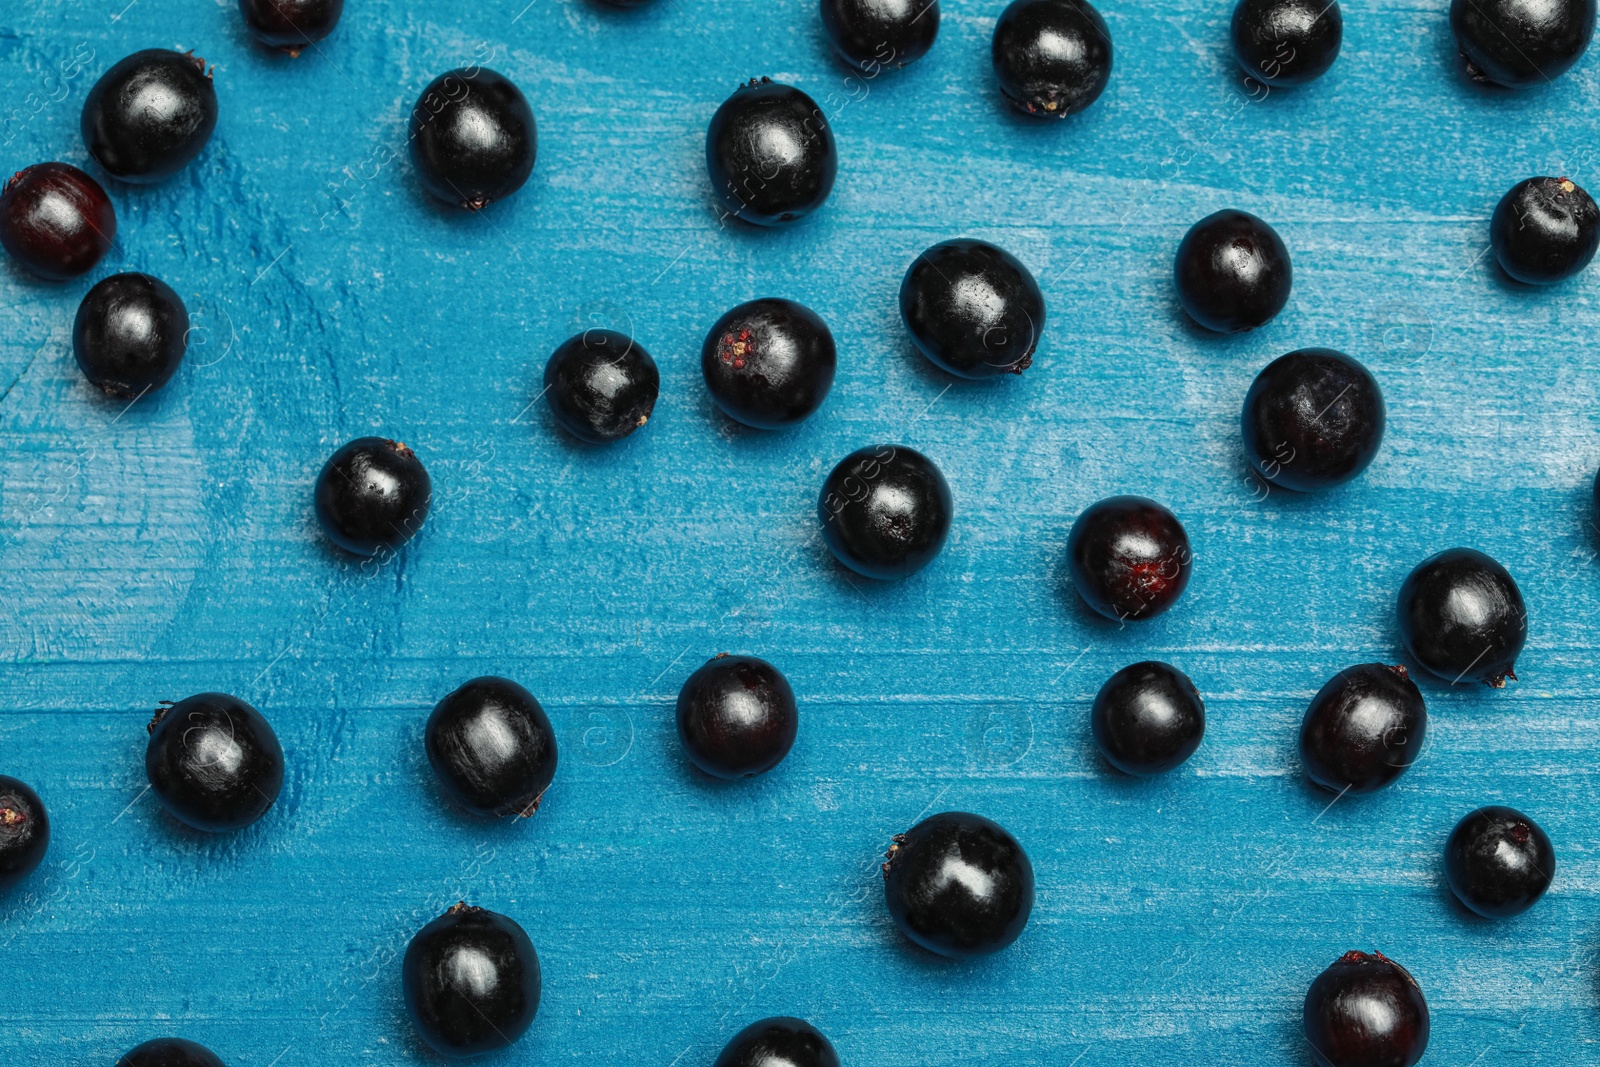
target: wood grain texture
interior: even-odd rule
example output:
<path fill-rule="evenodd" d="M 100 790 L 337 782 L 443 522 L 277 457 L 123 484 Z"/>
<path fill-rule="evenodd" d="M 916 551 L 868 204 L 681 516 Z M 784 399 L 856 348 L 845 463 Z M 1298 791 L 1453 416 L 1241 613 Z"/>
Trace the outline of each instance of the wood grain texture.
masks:
<path fill-rule="evenodd" d="M 574 0 L 497 0 L 471 5 L 352 0 L 338 33 L 294 62 L 253 49 L 229 0 L 66 1 L 0 10 L 3 166 L 85 158 L 76 125 L 92 79 L 137 47 L 191 47 L 216 64 L 222 121 L 200 162 L 164 186 L 113 186 L 121 246 L 102 268 L 150 270 L 183 294 L 201 331 L 172 386 L 125 409 L 90 393 L 66 343 L 85 282 L 52 287 L 0 272 L 0 768 L 37 786 L 56 823 L 47 865 L 0 905 L 0 963 L 8 977 L 0 1062 L 97 1064 L 158 1033 L 196 1038 L 239 1067 L 431 1062 L 403 1018 L 397 960 L 412 932 L 460 896 L 515 916 L 542 953 L 546 999 L 526 1041 L 485 1063 L 704 1065 L 751 1018 L 789 1012 L 817 1022 L 851 1065 L 1310 1065 L 1298 1028 L 1305 986 L 1343 950 L 1380 948 L 1414 971 L 1434 1011 L 1429 1065 L 1591 1063 L 1600 1040 L 1596 845 L 1600 597 L 1588 484 L 1598 461 L 1600 276 L 1537 292 L 1512 286 L 1483 255 L 1493 203 L 1522 177 L 1559 173 L 1596 187 L 1597 60 L 1521 96 L 1476 89 L 1458 73 L 1443 3 L 1346 3 L 1344 55 L 1320 84 L 1251 101 L 1226 52 L 1226 3 L 1102 4 L 1118 48 L 1111 88 L 1088 113 L 1052 126 L 1013 118 L 992 86 L 987 43 L 1001 4 L 946 0 L 939 44 L 913 69 L 864 81 L 833 62 L 806 0 L 670 0 L 624 15 Z M 1433 718 L 1424 758 L 1390 791 L 1334 804 L 1303 780 L 1293 746 L 1304 704 L 1327 677 L 1352 662 L 1399 659 L 1392 598 L 1413 563 L 1454 543 L 1489 551 L 1521 582 L 1532 616 L 1521 681 L 1500 692 L 1423 683 Z M 906 947 L 885 915 L 876 864 L 890 837 L 924 813 L 953 807 L 994 816 L 1022 839 L 1038 871 L 1038 907 L 1022 941 L 996 958 L 952 965 Z M 1379 459 L 1357 483 L 1314 498 L 1265 492 L 1248 478 L 1236 428 L 1244 390 L 1269 359 L 1307 344 L 1339 347 L 1367 363 L 1386 390 L 1391 426 Z M 901 273 L 923 246 L 963 233 L 998 241 L 1035 270 L 1050 306 L 1040 357 L 1023 378 L 980 385 L 945 378 L 911 352 L 893 303 Z M 803 86 L 829 111 L 842 153 L 837 191 L 817 217 L 776 234 L 719 227 L 701 154 L 706 121 L 739 80 L 764 73 Z M 212 688 L 239 694 L 273 721 L 290 759 L 283 799 L 256 828 L 214 840 L 182 831 L 143 792 L 144 725 L 155 703 Z M 561 771 L 535 820 L 488 826 L 441 807 L 421 749 L 422 721 L 438 697 L 479 673 L 509 674 L 541 696 L 562 735 Z M 540 121 L 539 168 L 522 194 L 473 218 L 427 201 L 404 155 L 404 116 L 433 75 L 476 60 L 517 80 Z M 947 551 L 915 579 L 884 587 L 845 577 L 820 548 L 813 507 L 824 473 L 854 447 L 887 439 L 921 448 L 945 469 L 958 511 Z M 764 294 L 795 297 L 825 316 L 840 343 L 839 380 L 820 414 L 787 434 L 745 432 L 714 413 L 697 372 L 702 332 L 732 304 Z M 1158 496 L 1185 520 L 1198 556 L 1189 593 L 1169 616 L 1123 630 L 1092 618 L 1062 586 L 1069 522 L 1090 501 L 1124 490 Z M 788 673 L 804 709 L 795 753 L 765 778 L 728 786 L 690 772 L 671 729 L 676 686 L 705 658 L 724 649 L 766 655 Z M 1295 295 L 1272 325 L 1236 339 L 1202 336 L 1176 309 L 1169 259 L 1189 223 L 1227 205 L 1274 222 L 1294 255 Z M 431 469 L 437 510 L 398 560 L 366 568 L 326 547 L 311 516 L 311 480 L 334 446 L 366 432 L 407 440 Z M 661 364 L 663 396 L 650 425 L 618 448 L 585 449 L 562 438 L 535 397 L 545 357 L 567 335 L 594 324 L 630 331 Z M 1195 678 L 1210 711 L 1207 740 L 1188 766 L 1156 782 L 1117 778 L 1094 754 L 1086 709 L 1101 680 L 1139 658 L 1168 659 Z M 1553 836 L 1561 866 L 1551 895 L 1522 919 L 1487 924 L 1455 907 L 1442 880 L 1442 843 L 1457 817 L 1489 801 L 1522 807 Z"/>

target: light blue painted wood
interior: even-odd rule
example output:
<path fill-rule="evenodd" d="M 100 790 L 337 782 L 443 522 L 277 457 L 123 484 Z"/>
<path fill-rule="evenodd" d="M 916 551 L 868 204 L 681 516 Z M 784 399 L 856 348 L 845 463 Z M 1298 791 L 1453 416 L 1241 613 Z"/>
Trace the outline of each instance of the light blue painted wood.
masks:
<path fill-rule="evenodd" d="M 1576 1064 L 1596 1056 L 1596 675 L 1600 609 L 1588 484 L 1595 467 L 1600 278 L 1535 292 L 1512 287 L 1482 257 L 1491 207 L 1517 179 L 1548 172 L 1596 186 L 1597 62 L 1522 96 L 1477 90 L 1456 72 L 1443 3 L 1347 3 L 1345 54 L 1321 84 L 1252 102 L 1226 53 L 1226 4 L 1103 5 L 1119 52 L 1106 97 L 1073 121 L 1037 126 L 1007 113 L 988 73 L 988 38 L 1001 5 L 948 0 L 938 46 L 915 68 L 863 81 L 832 62 L 809 3 L 669 0 L 627 15 L 568 0 L 449 5 L 353 0 L 336 36 L 294 62 L 252 49 L 230 2 L 73 2 L 0 11 L 1 144 L 8 170 L 53 157 L 83 163 L 77 114 L 92 79 L 127 51 L 176 44 L 215 61 L 223 119 L 198 165 L 157 188 L 114 186 L 121 250 L 103 268 L 153 271 L 183 294 L 202 333 L 173 386 L 126 409 L 90 394 L 66 344 L 83 282 L 57 288 L 0 272 L 0 770 L 36 784 L 56 820 L 51 857 L 25 889 L 0 902 L 0 962 L 8 976 L 0 1060 L 25 1065 L 104 1063 L 147 1036 L 181 1032 L 241 1067 L 427 1062 L 403 1018 L 397 959 L 411 933 L 460 896 L 516 916 L 540 948 L 546 999 L 526 1041 L 488 1063 L 703 1064 L 752 1017 L 795 1012 L 821 1025 L 853 1067 L 999 1063 L 1309 1065 L 1297 1030 L 1310 979 L 1345 949 L 1382 949 L 1414 971 L 1434 1011 L 1430 1064 Z M 1303 781 L 1293 746 L 1304 703 L 1341 666 L 1399 656 L 1391 599 L 1415 561 L 1458 542 L 1489 551 L 1521 582 L 1532 616 L 1521 680 L 1502 692 L 1424 684 L 1433 719 L 1423 760 L 1389 792 L 1332 804 Z M 983 811 L 1019 835 L 1039 873 L 1035 919 L 1013 950 L 975 964 L 939 962 L 901 944 L 885 915 L 876 864 L 891 835 L 940 807 Z M 1385 388 L 1391 427 L 1380 458 L 1356 484 L 1304 500 L 1253 486 L 1238 447 L 1238 407 L 1254 373 L 1275 355 L 1314 343 L 1363 359 Z M 921 247 L 961 233 L 998 241 L 1037 272 L 1051 309 L 1038 360 L 1020 380 L 954 384 L 913 355 L 894 310 L 900 274 Z M 210 688 L 238 693 L 272 719 L 291 763 L 281 803 L 251 831 L 215 840 L 182 832 L 142 793 L 144 724 L 156 702 Z M 703 127 L 739 80 L 764 73 L 801 85 L 829 111 L 842 152 L 838 188 L 819 216 L 780 233 L 720 228 L 703 169 Z M 534 821 L 486 826 L 440 808 L 420 746 L 426 710 L 468 676 L 511 675 L 541 696 L 563 736 L 561 773 Z M 476 59 L 520 83 L 540 121 L 539 169 L 522 194 L 474 219 L 425 201 L 402 151 L 405 114 L 431 76 Z M 815 537 L 814 493 L 837 458 L 875 440 L 905 441 L 943 465 L 958 507 L 949 548 L 929 570 L 897 586 L 847 581 Z M 840 346 L 839 380 L 820 415 L 788 434 L 748 433 L 714 413 L 697 374 L 701 334 L 733 303 L 768 293 L 802 299 L 830 321 Z M 1122 490 L 1158 496 L 1185 520 L 1198 557 L 1188 595 L 1169 616 L 1124 630 L 1094 620 L 1061 588 L 1064 538 L 1082 505 Z M 785 669 L 804 705 L 795 753 L 765 779 L 729 786 L 689 772 L 669 715 L 678 683 L 718 650 L 758 652 Z M 1189 222 L 1229 204 L 1271 219 L 1293 251 L 1297 286 L 1283 316 L 1255 334 L 1218 340 L 1185 324 L 1169 286 L 1170 256 Z M 311 480 L 334 446 L 365 432 L 406 439 L 433 472 L 437 510 L 398 561 L 366 570 L 326 548 L 311 517 Z M 661 364 L 663 397 L 649 426 L 616 449 L 573 446 L 532 401 L 550 349 L 590 324 L 630 330 Z M 1184 770 L 1150 783 L 1116 778 L 1094 756 L 1086 708 L 1104 677 L 1136 658 L 1167 658 L 1195 678 L 1211 713 L 1207 741 Z M 1491 800 L 1524 808 L 1551 832 L 1562 864 L 1551 896 L 1520 920 L 1485 924 L 1451 904 L 1440 849 L 1457 817 Z"/>

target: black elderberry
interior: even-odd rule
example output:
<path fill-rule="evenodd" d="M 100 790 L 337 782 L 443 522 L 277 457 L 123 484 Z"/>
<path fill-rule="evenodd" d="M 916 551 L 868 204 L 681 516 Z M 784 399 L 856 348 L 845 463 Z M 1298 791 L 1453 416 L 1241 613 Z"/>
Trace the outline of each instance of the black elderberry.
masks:
<path fill-rule="evenodd" d="M 409 942 L 402 964 L 402 988 L 407 1009 L 424 1043 L 442 1056 L 461 1059 L 511 1047 L 528 1029 L 536 1015 L 541 995 L 541 968 L 535 948 L 523 928 L 507 916 L 461 902 L 424 927 Z"/>
<path fill-rule="evenodd" d="M 1045 322 L 1045 303 L 1038 284 L 1024 265 L 1008 252 L 984 241 L 956 238 L 939 243 L 920 254 L 905 273 L 899 292 L 900 313 L 917 349 L 939 368 L 963 378 L 980 379 L 1003 374 L 1020 374 L 1031 365 Z"/>
<path fill-rule="evenodd" d="M 122 273 L 102 279 L 83 298 L 74 321 L 72 340 L 74 357 L 87 380 L 109 395 L 132 399 L 165 385 L 178 370 L 186 353 L 190 321 L 185 305 L 174 290 L 161 280 L 143 273 Z"/>
<path fill-rule="evenodd" d="M 660 378 L 656 363 L 643 346 L 624 333 L 603 329 L 589 329 L 563 342 L 552 354 L 544 370 L 544 396 L 557 422 L 568 432 L 583 441 L 597 445 L 622 439 L 647 423 L 659 396 Z"/>
<path fill-rule="evenodd" d="M 831 126 L 817 103 L 800 89 L 762 77 L 741 86 L 716 110 L 707 132 L 706 159 L 713 190 L 731 214 L 746 222 L 771 227 L 798 219 L 820 207 L 833 189 L 839 159 Z"/>
<path fill-rule="evenodd" d="M 1034 873 L 1027 854 L 1013 836 L 992 820 L 971 813 L 947 812 L 929 817 L 896 838 L 883 865 L 886 903 L 892 919 L 905 937 L 929 951 L 955 958 L 989 955 L 1015 942 L 1026 926 L 1034 901 Z"/>
<path fill-rule="evenodd" d="M 255 708 L 227 694 L 213 692 L 199 694 L 161 708 L 150 722 L 145 767 L 152 791 L 170 814 L 197 830 L 216 832 L 240 829 L 258 820 L 276 801 L 284 780 L 283 751 L 269 723 Z"/>
<path fill-rule="evenodd" d="M 348 552 L 369 556 L 397 549 L 417 533 L 431 508 L 432 482 L 416 453 L 402 443 L 378 437 L 362 437 L 345 444 L 330 457 L 317 477 L 314 496 L 316 516 L 328 538 Z"/>
<path fill-rule="evenodd" d="M 411 155 L 423 185 L 436 198 L 476 211 L 519 190 L 534 170 L 537 148 L 537 131 L 534 115 L 524 95 L 508 78 L 488 68 L 450 70 L 429 84 L 412 110 L 409 127 Z"/>
<path fill-rule="evenodd" d="M 217 95 L 206 63 L 195 55 L 163 49 L 149 49 L 131 54 L 111 67 L 92 88 L 85 100 L 81 120 L 81 133 L 89 153 L 111 175 L 127 182 L 150 183 L 169 177 L 193 161 L 209 141 L 218 119 Z"/>
<path fill-rule="evenodd" d="M 723 412 L 739 422 L 759 429 L 776 429 L 803 421 L 820 408 L 833 383 L 836 367 L 836 346 L 829 328 L 815 312 L 792 300 L 764 297 L 738 305 L 718 319 L 704 339 L 701 352 L 701 371 L 714 401 Z"/>
<path fill-rule="evenodd" d="M 902 445 L 879 445 L 858 450 L 836 464 L 819 493 L 818 514 L 826 544 L 840 563 L 867 577 L 883 580 L 907 577 L 937 557 L 948 536 L 953 516 L 953 503 L 949 486 L 939 469 L 925 456 Z"/>
<path fill-rule="evenodd" d="M 425 728 L 425 752 L 444 792 L 463 807 L 480 815 L 530 817 L 537 809 L 557 770 L 558 754 L 555 732 L 540 703 L 529 691 L 509 679 L 487 676 L 472 679 L 443 698 L 433 709 Z"/>
<path fill-rule="evenodd" d="M 1109 31 L 1099 12 L 1086 0 L 1013 0 L 997 21 L 992 39 L 991 60 L 1003 95 L 1017 109 L 1031 116 L 1062 119 L 1085 109 L 1103 93 L 1112 72 L 1113 48 Z"/>
<path fill-rule="evenodd" d="M 1600 210 L 1587 192 L 1567 178 L 1537 177 L 1518 182 L 1498 203 L 1490 220 L 1490 244 L 1502 269 L 1515 280 L 1534 286 L 1562 281 L 1582 271 L 1591 262 L 1600 244 Z"/>

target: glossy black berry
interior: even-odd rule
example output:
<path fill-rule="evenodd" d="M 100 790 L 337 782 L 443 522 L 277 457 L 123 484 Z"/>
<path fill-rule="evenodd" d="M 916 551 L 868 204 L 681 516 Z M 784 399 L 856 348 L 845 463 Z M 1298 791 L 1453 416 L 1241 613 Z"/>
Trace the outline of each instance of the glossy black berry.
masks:
<path fill-rule="evenodd" d="M 1428 1043 L 1430 1027 L 1429 1011 L 1418 984 L 1404 968 L 1378 953 L 1348 952 L 1318 976 L 1308 990 L 1303 1006 L 1303 1031 L 1319 1067 L 1412 1067 L 1422 1059 Z"/>
<path fill-rule="evenodd" d="M 583 441 L 598 444 L 622 439 L 647 423 L 659 395 L 660 377 L 656 363 L 643 347 L 626 334 L 604 329 L 591 329 L 566 340 L 552 354 L 546 366 L 543 380 L 545 397 L 557 422 L 568 432 Z"/>
<path fill-rule="evenodd" d="M 1083 511 L 1073 525 L 1068 542 L 1068 569 L 1073 586 L 1087 605 L 1100 614 L 1115 620 L 1143 620 L 1163 613 L 1175 603 L 1188 584 L 1193 555 L 1183 526 L 1172 512 L 1155 501 L 1135 496 L 1119 496 L 1103 499 Z"/>
<path fill-rule="evenodd" d="M 754 1022 L 742 1030 L 724 1047 L 712 1067 L 840 1067 L 839 1057 L 827 1037 L 806 1021 L 791 1017 L 773 1017 Z"/>
<path fill-rule="evenodd" d="M 1123 773 L 1142 776 L 1164 773 L 1182 764 L 1195 752 L 1203 738 L 1205 723 L 1204 706 L 1197 689 L 1186 675 L 1167 664 L 1148 660 L 1123 668 L 1106 681 L 1097 694 L 1091 709 L 1092 734 L 1105 759 Z"/>
<path fill-rule="evenodd" d="M 0 244 L 22 267 L 43 278 L 62 282 L 89 272 L 113 245 L 117 230 L 116 213 L 103 188 L 91 176 L 66 163 L 52 162 L 33 165 L 13 175 L 0 194 Z"/>
<path fill-rule="evenodd" d="M 794 694 L 784 675 L 768 662 L 752 656 L 722 654 L 708 661 L 685 681 L 676 700 L 677 732 L 692 763 L 706 773 L 726 780 L 765 773 L 782 761 L 794 745 L 798 723 L 798 710 Z"/>
<path fill-rule="evenodd" d="M 1507 677 L 1516 680 L 1515 662 L 1527 639 L 1527 612 L 1520 590 L 1506 569 L 1484 553 L 1465 548 L 1452 548 L 1421 562 L 1404 580 L 1397 600 L 1400 636 L 1408 653 L 1430 672 L 1447 682 L 1481 681 L 1500 689 Z"/>
<path fill-rule="evenodd" d="M 1230 33 L 1235 59 L 1247 75 L 1272 86 L 1293 86 L 1310 82 L 1325 73 L 1339 56 L 1342 40 L 1342 12 L 1336 0 L 1239 0 L 1232 17 Z"/>
<path fill-rule="evenodd" d="M 1389 785 L 1419 759 L 1426 735 L 1427 716 L 1424 698 L 1404 667 L 1372 663 L 1345 668 L 1323 685 L 1309 704 L 1302 723 L 1299 741 L 1300 752 L 1307 775 L 1318 785 L 1335 792 L 1368 793 Z"/>
<path fill-rule="evenodd" d="M 838 54 L 854 68 L 874 75 L 884 69 L 897 69 L 922 57 L 934 44 L 940 24 L 940 0 L 820 0 L 822 26 Z"/>
<path fill-rule="evenodd" d="M 1000 951 L 1021 936 L 1034 902 L 1034 873 L 1028 856 L 1013 836 L 994 821 L 970 813 L 948 812 L 931 816 L 895 838 L 883 867 L 886 903 L 892 919 L 903 935 L 926 950 L 954 958 L 981 956 Z"/>
<path fill-rule="evenodd" d="M 130 55 L 112 66 L 90 90 L 82 110 L 81 131 L 88 152 L 110 175 L 132 183 L 155 182 L 171 176 L 194 160 L 208 143 L 218 120 L 216 91 L 204 61 L 193 54 L 161 49 L 147 49 Z"/>
<path fill-rule="evenodd" d="M 1582 271 L 1591 262 L 1600 243 L 1600 210 L 1587 192 L 1566 178 L 1538 177 L 1524 180 L 1508 191 L 1496 206 L 1490 222 L 1490 241 L 1497 260 L 1507 275 L 1525 284 L 1540 285 L 1561 281 Z"/>
<path fill-rule="evenodd" d="M 953 503 L 948 483 L 931 460 L 906 446 L 886 444 L 859 449 L 843 459 L 831 472 L 819 493 L 818 514 L 825 541 L 833 555 L 847 567 L 867 577 L 883 580 L 907 577 L 936 558 L 948 537 L 953 515 Z"/>
<path fill-rule="evenodd" d="M 1018 259 L 996 246 L 974 239 L 953 239 L 933 246 L 919 255 L 904 275 L 899 294 L 900 313 L 917 349 L 941 369 L 963 378 L 978 379 L 1004 374 L 1020 374 L 1029 367 L 1045 323 L 1044 298 L 1033 276 Z"/>
<path fill-rule="evenodd" d="M 411 940 L 401 965 L 404 1001 L 421 1038 L 434 1051 L 449 1058 L 464 1058 L 507 1048 L 524 1034 L 536 1016 L 541 994 L 541 970 L 536 950 L 522 927 L 507 916 L 461 903 L 421 929 Z"/>
<path fill-rule="evenodd" d="M 1550 886 L 1556 870 L 1556 856 L 1548 835 L 1530 818 L 1507 806 L 1485 806 L 1467 814 L 1455 827 L 1446 843 L 1445 862 L 1448 885 L 1464 906 L 1485 918 L 1505 918 L 1524 912 L 1540 899 Z"/>
<path fill-rule="evenodd" d="M 1191 318 L 1205 329 L 1224 333 L 1242 332 L 1259 327 L 1277 315 L 1286 304 L 1292 287 L 1292 270 L 1287 249 L 1272 227 L 1251 213 L 1225 208 L 1193 224 L 1180 244 L 1175 261 L 1175 281 L 1180 303 Z"/>
<path fill-rule="evenodd" d="M 46 855 L 50 838 L 50 822 L 43 802 L 32 788 L 16 778 L 0 775 L 0 893 L 9 890 L 27 878 L 40 864 Z"/>
<path fill-rule="evenodd" d="M 1582 57 L 1593 35 L 1596 19 L 1596 0 L 1452 0 L 1449 23 L 1470 75 L 1476 80 L 1513 89 L 1545 84 L 1567 71 Z"/>
<path fill-rule="evenodd" d="M 296 58 L 303 49 L 329 36 L 337 25 L 342 15 L 345 0 L 239 0 L 240 12 L 253 37 L 262 45 L 283 51 Z"/>
<path fill-rule="evenodd" d="M 276 801 L 284 780 L 284 760 L 281 746 L 266 719 L 255 708 L 225 693 L 207 692 L 161 707 L 150 722 L 146 756 L 147 776 L 154 795 L 172 815 L 198 831 L 217 832 L 240 829 L 257 821 Z"/>
<path fill-rule="evenodd" d="M 718 108 L 709 125 L 706 144 L 706 159 L 712 187 L 730 214 L 752 224 L 773 226 L 799 219 L 821 206 L 831 192 L 837 172 L 837 150 L 830 124 L 814 100 L 800 89 L 762 77 L 741 86 Z"/>
<path fill-rule="evenodd" d="M 722 411 L 739 422 L 761 429 L 776 429 L 803 421 L 818 409 L 827 397 L 836 373 L 836 346 L 826 323 L 810 309 L 789 299 L 761 298 L 737 306 L 719 318 L 705 337 L 701 352 L 701 370 L 713 400 Z"/>
<path fill-rule="evenodd" d="M 411 155 L 424 188 L 438 199 L 475 211 L 517 192 L 529 178 L 535 166 L 537 133 L 534 115 L 522 92 L 509 80 L 493 70 L 478 68 L 452 70 L 434 79 L 423 92 L 412 111 L 409 124 Z"/>
<path fill-rule="evenodd" d="M 445 795 L 474 813 L 487 816 L 532 816 L 557 770 L 558 752 L 554 729 L 540 703 L 529 691 L 509 679 L 487 676 L 472 679 L 442 699 L 430 714 L 425 731 L 425 751 Z"/>
<path fill-rule="evenodd" d="M 1014 107 L 1032 116 L 1062 118 L 1083 110 L 1099 97 L 1109 81 L 1113 63 L 1113 47 L 1108 28 L 1098 11 L 1085 0 L 1013 0 L 997 20 L 991 47 L 992 64 L 1002 93 Z"/>
<path fill-rule="evenodd" d="M 116 1063 L 116 1067 L 226 1067 L 218 1056 L 205 1047 L 195 1042 L 178 1038 L 158 1038 L 144 1043 L 123 1054 Z"/>
<path fill-rule="evenodd" d="M 1296 491 L 1309 492 L 1338 485 L 1357 477 L 1375 459 L 1385 430 L 1386 412 L 1381 390 L 1367 369 L 1351 357 L 1332 349 L 1314 348 L 1295 351 L 1274 360 L 1258 375 L 1245 398 L 1241 424 L 1244 447 L 1254 469 L 1271 484 Z"/>
<path fill-rule="evenodd" d="M 73 352 L 80 369 L 91 383 L 112 396 L 135 398 L 166 384 L 178 370 L 186 353 L 190 320 L 184 303 L 170 286 L 158 279 L 143 273 L 124 273 L 106 277 L 89 290 L 81 302 L 73 326 Z"/>
<path fill-rule="evenodd" d="M 316 516 L 327 537 L 341 548 L 360 555 L 373 556 L 399 548 L 417 533 L 430 511 L 432 486 L 428 473 L 413 451 L 402 443 L 378 437 L 362 437 L 345 444 L 331 456 L 318 475 L 314 496 Z"/>

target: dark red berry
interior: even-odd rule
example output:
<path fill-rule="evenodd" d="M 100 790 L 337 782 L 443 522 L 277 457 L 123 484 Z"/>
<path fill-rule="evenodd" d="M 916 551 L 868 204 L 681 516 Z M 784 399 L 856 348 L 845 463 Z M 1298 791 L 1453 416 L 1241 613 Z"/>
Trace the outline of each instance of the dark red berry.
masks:
<path fill-rule="evenodd" d="M 240 11 L 254 38 L 262 45 L 280 50 L 295 58 L 307 47 L 326 38 L 336 27 L 342 15 L 345 0 L 239 0 Z"/>
<path fill-rule="evenodd" d="M 1161 614 L 1175 603 L 1188 584 L 1193 554 L 1184 528 L 1172 512 L 1155 501 L 1135 496 L 1118 496 L 1099 501 L 1088 508 L 1075 520 L 1068 542 L 1069 576 L 1080 597 L 1096 612 L 1115 620 L 1142 620 Z"/>
<path fill-rule="evenodd" d="M 728 779 L 753 776 L 771 770 L 790 752 L 797 734 L 798 710 L 794 694 L 784 675 L 768 662 L 753 656 L 722 654 L 708 661 L 685 681 L 676 700 L 677 732 L 692 763 L 707 774 Z"/>
<path fill-rule="evenodd" d="M 1299 745 L 1307 775 L 1319 785 L 1334 792 L 1368 793 L 1388 785 L 1405 772 L 1420 756 L 1426 735 L 1427 717 L 1424 699 L 1404 667 L 1373 663 L 1353 666 L 1339 672 L 1322 687 L 1310 702 L 1302 723 Z"/>
<path fill-rule="evenodd" d="M 1319 1067 L 1412 1067 L 1422 1059 L 1427 1047 L 1430 1030 L 1429 1012 L 1420 988 L 1407 970 L 1380 954 L 1354 951 L 1345 954 L 1317 977 L 1308 990 L 1303 1006 L 1303 1031 Z"/>
<path fill-rule="evenodd" d="M 67 163 L 52 162 L 33 165 L 13 175 L 0 195 L 0 242 L 11 256 L 32 273 L 61 282 L 89 272 L 114 244 L 117 228 L 115 211 L 103 188 L 89 175 Z"/>

